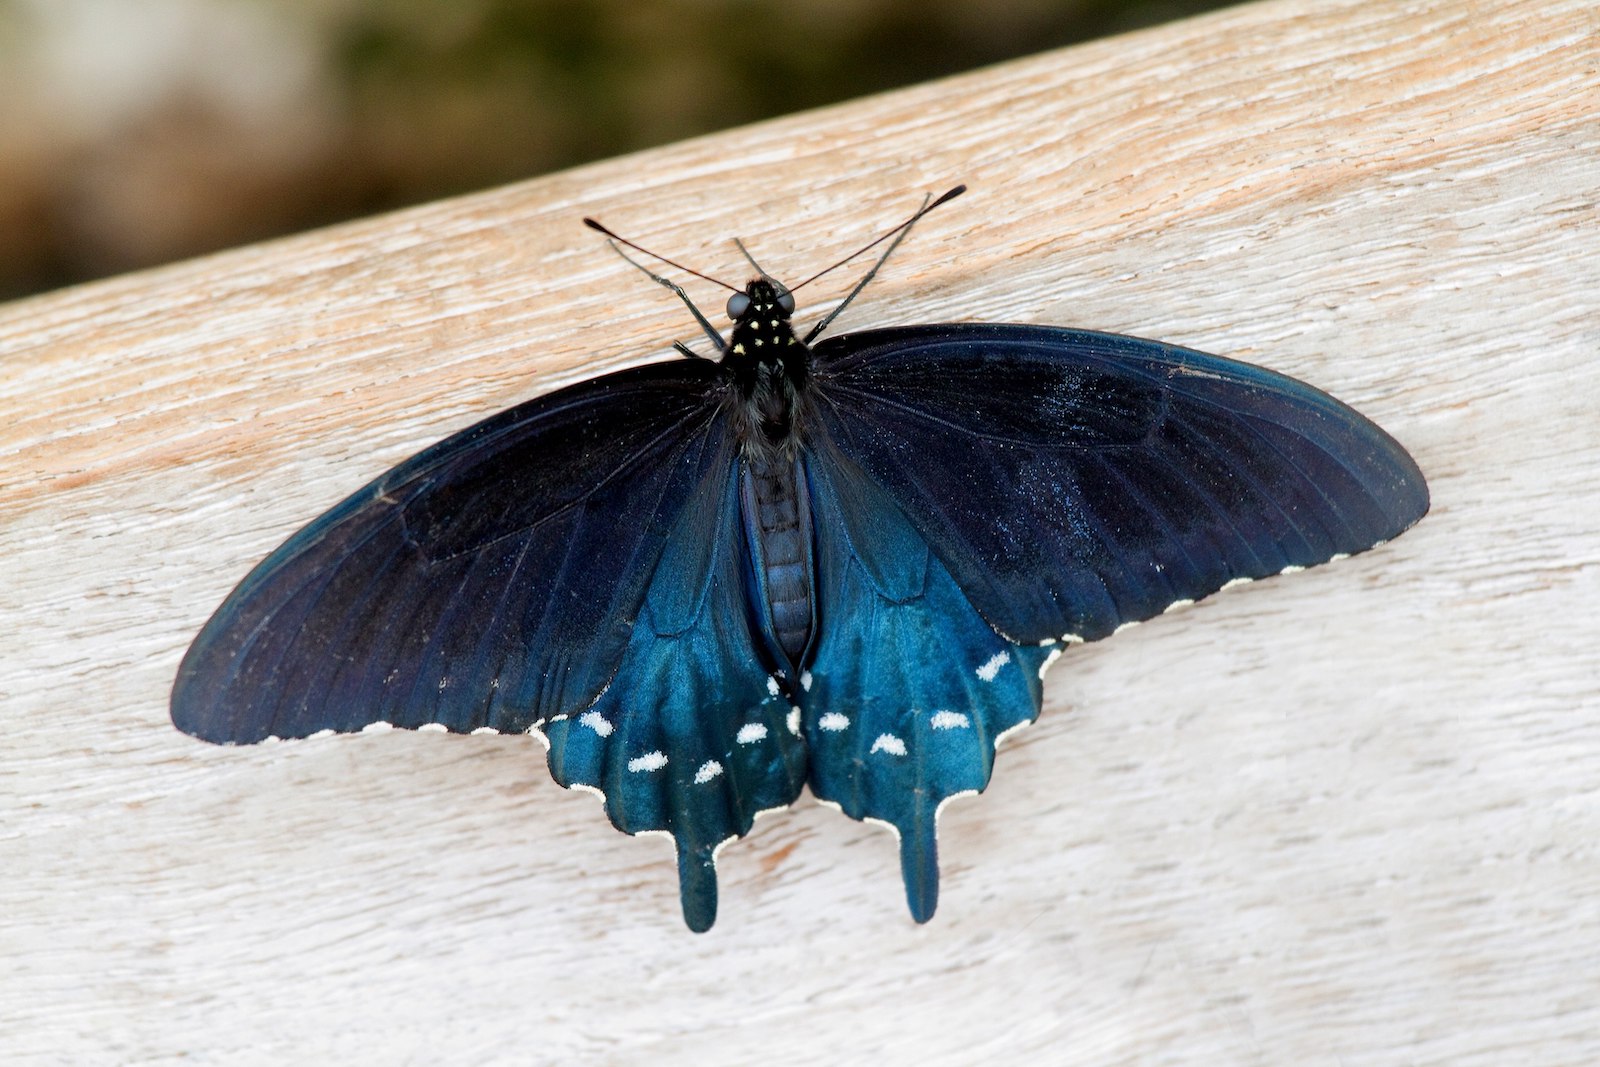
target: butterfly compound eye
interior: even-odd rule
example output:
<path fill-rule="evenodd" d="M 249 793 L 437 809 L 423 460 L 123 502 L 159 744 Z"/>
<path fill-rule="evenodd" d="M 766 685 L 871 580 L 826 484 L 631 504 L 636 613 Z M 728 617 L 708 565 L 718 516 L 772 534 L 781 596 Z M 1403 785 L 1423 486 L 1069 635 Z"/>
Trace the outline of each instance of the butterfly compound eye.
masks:
<path fill-rule="evenodd" d="M 727 305 L 727 313 L 730 319 L 737 320 L 747 312 L 750 306 L 750 298 L 743 292 L 732 295 L 729 299 Z"/>
<path fill-rule="evenodd" d="M 787 290 L 781 290 L 777 298 L 778 303 L 783 312 L 787 314 L 792 313 L 795 307 L 795 302 L 792 294 Z"/>

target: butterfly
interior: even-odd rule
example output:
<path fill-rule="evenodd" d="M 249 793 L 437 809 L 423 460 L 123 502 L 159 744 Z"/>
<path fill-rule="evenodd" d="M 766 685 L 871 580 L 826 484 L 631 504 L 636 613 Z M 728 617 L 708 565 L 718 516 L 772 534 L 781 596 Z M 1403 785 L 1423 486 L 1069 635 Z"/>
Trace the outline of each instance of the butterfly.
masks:
<path fill-rule="evenodd" d="M 1039 715 L 1044 672 L 1062 652 L 1238 582 L 1297 570 L 1383 544 L 1417 522 L 1429 508 L 1426 481 L 1407 451 L 1376 425 L 1330 396 L 1282 374 L 1156 341 L 1054 326 L 960 323 L 897 327 L 815 338 L 868 283 L 918 218 L 965 190 L 957 186 L 884 235 L 889 244 L 845 299 L 802 338 L 793 327 L 794 292 L 763 271 L 727 300 L 733 330 L 725 340 L 677 284 L 639 264 L 617 245 L 645 251 L 589 219 L 625 258 L 682 298 L 718 352 L 712 360 L 677 342 L 680 356 L 578 383 L 489 417 L 401 463 L 290 538 L 248 574 L 205 625 L 181 662 L 170 705 L 176 727 L 206 741 L 235 744 L 396 727 L 462 733 L 532 734 L 543 739 L 555 781 L 601 794 L 609 820 L 626 834 L 665 833 L 675 841 L 683 917 L 693 931 L 709 929 L 717 913 L 716 851 L 749 832 L 758 813 L 791 805 L 804 788 L 850 817 L 894 828 L 911 915 L 926 922 L 938 903 L 937 818 L 946 801 L 986 788 L 999 741 Z"/>

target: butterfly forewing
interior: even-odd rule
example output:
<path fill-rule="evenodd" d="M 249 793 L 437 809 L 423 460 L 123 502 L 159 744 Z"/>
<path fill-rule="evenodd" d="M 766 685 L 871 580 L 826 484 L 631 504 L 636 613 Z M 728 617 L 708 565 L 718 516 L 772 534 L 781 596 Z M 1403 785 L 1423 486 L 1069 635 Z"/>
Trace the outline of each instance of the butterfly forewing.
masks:
<path fill-rule="evenodd" d="M 249 575 L 209 621 L 183 660 L 172 698 L 173 719 L 181 729 L 208 740 L 240 743 L 362 728 L 372 723 L 521 732 L 541 720 L 588 706 L 617 668 L 666 536 L 702 481 L 724 475 L 729 458 L 713 432 L 722 381 L 711 364 L 680 361 L 646 366 L 584 383 L 513 408 L 438 444 L 373 482 L 284 544 Z"/>
<path fill-rule="evenodd" d="M 1359 413 L 1305 384 L 1263 369 L 1181 348 L 1117 335 L 1034 326 L 956 325 L 879 330 L 823 340 L 815 348 L 819 427 L 899 506 L 949 569 L 971 602 L 999 632 L 1020 643 L 1106 637 L 1120 625 L 1157 615 L 1175 602 L 1199 599 L 1235 579 L 1260 577 L 1365 550 L 1404 531 L 1427 510 L 1427 487 L 1413 461 L 1393 439 Z"/>

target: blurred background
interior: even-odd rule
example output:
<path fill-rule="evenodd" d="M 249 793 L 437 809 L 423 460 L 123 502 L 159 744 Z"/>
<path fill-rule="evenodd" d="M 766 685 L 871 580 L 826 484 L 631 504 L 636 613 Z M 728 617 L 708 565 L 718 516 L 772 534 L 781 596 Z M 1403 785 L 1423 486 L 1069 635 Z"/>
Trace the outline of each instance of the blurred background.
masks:
<path fill-rule="evenodd" d="M 1223 0 L 270 0 L 0 0 L 0 300 L 373 212 L 528 177 L 588 161 L 1224 6 Z"/>

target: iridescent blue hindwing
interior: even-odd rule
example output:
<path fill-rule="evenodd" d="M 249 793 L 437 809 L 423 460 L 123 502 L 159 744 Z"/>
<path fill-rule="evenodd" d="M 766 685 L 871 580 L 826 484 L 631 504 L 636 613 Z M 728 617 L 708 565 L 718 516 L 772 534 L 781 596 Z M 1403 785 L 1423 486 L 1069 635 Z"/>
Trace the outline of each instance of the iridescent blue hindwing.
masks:
<path fill-rule="evenodd" d="M 951 797 L 983 790 L 990 780 L 997 741 L 1008 731 L 1032 721 L 1039 713 L 1045 648 L 1017 646 L 998 635 L 973 608 L 939 560 L 890 499 L 848 460 L 824 446 L 808 458 L 817 525 L 820 643 L 803 683 L 812 792 L 853 818 L 883 821 L 898 833 L 908 904 L 919 923 L 932 917 L 938 896 L 936 824 L 940 806 Z"/>
<path fill-rule="evenodd" d="M 806 754 L 799 732 L 798 715 L 756 650 L 746 599 L 738 465 L 724 462 L 720 478 L 710 479 L 685 510 L 657 567 L 613 682 L 589 709 L 545 724 L 551 774 L 561 784 L 600 791 L 613 825 L 627 833 L 665 832 L 677 846 L 682 904 L 686 923 L 697 931 L 709 928 L 716 914 L 715 850 L 722 842 L 748 833 L 757 813 L 791 804 L 805 782 Z"/>

